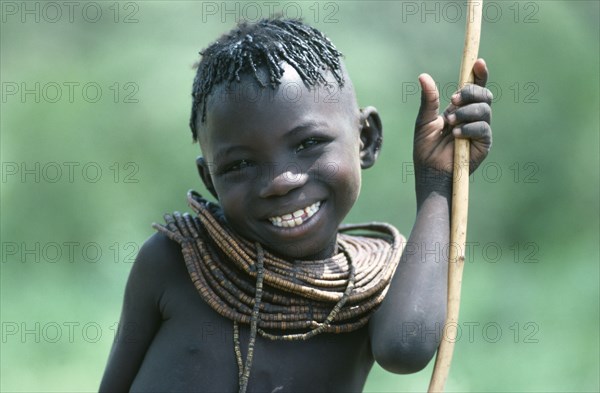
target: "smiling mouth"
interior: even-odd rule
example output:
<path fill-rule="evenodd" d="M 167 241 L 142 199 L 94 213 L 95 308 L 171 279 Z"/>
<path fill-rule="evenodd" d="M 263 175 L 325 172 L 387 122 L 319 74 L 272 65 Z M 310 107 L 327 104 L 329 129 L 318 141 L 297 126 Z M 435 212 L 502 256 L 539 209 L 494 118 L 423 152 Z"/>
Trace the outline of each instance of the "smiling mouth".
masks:
<path fill-rule="evenodd" d="M 315 203 L 302 209 L 300 209 L 292 213 L 285 214 L 281 216 L 270 217 L 269 220 L 273 225 L 277 227 L 292 228 L 303 224 L 307 220 L 313 216 L 319 209 L 321 205 L 320 201 Z"/>

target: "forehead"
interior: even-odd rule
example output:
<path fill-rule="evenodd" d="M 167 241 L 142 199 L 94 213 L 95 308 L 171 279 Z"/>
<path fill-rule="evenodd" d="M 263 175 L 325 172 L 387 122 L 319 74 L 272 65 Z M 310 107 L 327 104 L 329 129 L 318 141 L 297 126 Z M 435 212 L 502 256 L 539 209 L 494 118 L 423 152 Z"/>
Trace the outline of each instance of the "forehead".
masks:
<path fill-rule="evenodd" d="M 345 83 L 341 88 L 330 73 L 323 74 L 328 84 L 307 88 L 297 71 L 289 65 L 284 63 L 284 73 L 278 86 L 274 89 L 269 86 L 261 87 L 252 75 L 241 75 L 239 83 L 235 81 L 229 85 L 223 84 L 216 87 L 207 102 L 206 121 L 198 126 L 200 143 L 203 150 L 215 139 L 242 137 L 247 134 L 286 132 L 303 123 L 325 123 L 329 126 L 345 128 L 348 124 L 352 125 L 358 122 L 358 107 L 354 91 L 350 80 L 344 71 Z M 266 84 L 268 77 L 267 70 L 259 69 L 258 78 Z M 235 132 L 229 132 L 233 128 Z"/>

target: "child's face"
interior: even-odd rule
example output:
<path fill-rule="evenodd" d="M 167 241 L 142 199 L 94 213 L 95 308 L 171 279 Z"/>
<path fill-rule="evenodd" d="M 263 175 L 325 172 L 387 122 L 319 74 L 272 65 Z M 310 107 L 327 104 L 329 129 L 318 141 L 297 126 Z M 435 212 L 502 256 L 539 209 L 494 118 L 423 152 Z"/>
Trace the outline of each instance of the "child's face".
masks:
<path fill-rule="evenodd" d="M 338 227 L 357 199 L 361 182 L 361 123 L 360 114 L 349 79 L 345 88 L 340 89 L 331 77 L 335 92 L 328 92 L 322 87 L 317 88 L 318 94 L 307 89 L 295 70 L 286 64 L 284 74 L 278 89 L 260 89 L 250 76 L 242 76 L 242 84 L 234 83 L 228 91 L 222 86 L 216 89 L 208 105 L 205 123 L 199 125 L 200 142 L 206 164 L 201 170 L 205 183 L 215 191 L 230 226 L 240 235 L 252 241 L 257 241 L 278 254 L 299 259 L 330 256 L 334 249 Z"/>

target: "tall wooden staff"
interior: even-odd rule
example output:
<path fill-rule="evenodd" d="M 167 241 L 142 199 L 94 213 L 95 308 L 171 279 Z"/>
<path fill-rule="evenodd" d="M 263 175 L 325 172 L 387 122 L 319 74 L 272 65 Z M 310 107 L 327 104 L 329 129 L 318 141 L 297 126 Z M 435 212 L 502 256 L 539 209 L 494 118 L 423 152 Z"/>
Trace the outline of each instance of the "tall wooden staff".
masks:
<path fill-rule="evenodd" d="M 450 238 L 448 280 L 448 290 L 447 313 L 441 344 L 438 350 L 434 368 L 429 387 L 428 392 L 443 392 L 445 383 L 448 375 L 452 358 L 457 332 L 461 288 L 463 271 L 468 211 L 468 204 L 470 143 L 468 139 L 458 138 L 454 140 L 454 162 Z M 467 13 L 465 41 L 459 80 L 459 88 L 474 83 L 473 66 L 478 57 L 483 3 L 482 0 L 467 0 Z"/>

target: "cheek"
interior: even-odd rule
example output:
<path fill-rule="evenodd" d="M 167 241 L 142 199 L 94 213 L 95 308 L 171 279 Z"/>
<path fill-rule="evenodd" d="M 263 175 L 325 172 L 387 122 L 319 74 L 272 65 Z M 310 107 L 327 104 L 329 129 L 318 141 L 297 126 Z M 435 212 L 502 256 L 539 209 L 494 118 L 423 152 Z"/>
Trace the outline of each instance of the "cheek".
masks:
<path fill-rule="evenodd" d="M 347 172 L 344 177 L 344 185 L 347 190 L 348 198 L 352 200 L 352 204 L 357 199 L 360 192 L 361 186 L 361 170 L 359 165 L 354 165 L 354 166 L 346 168 Z"/>
<path fill-rule="evenodd" d="M 360 184 L 360 163 L 358 145 L 353 141 L 345 140 L 332 148 L 322 155 L 317 163 L 318 165 L 317 171 L 321 180 L 329 182 L 347 182 L 352 181 L 357 182 L 351 179 L 357 179 Z"/>
<path fill-rule="evenodd" d="M 249 207 L 244 204 L 243 198 L 231 198 L 223 198 L 222 202 L 220 202 L 222 208 L 226 219 L 230 226 L 236 233 L 245 237 L 251 237 L 251 232 L 247 225 L 249 221 L 246 213 L 249 211 Z"/>
<path fill-rule="evenodd" d="M 244 191 L 240 189 L 239 184 L 233 183 L 232 182 L 216 181 L 214 183 L 215 189 L 219 198 L 219 203 L 228 218 L 239 216 L 240 212 L 244 210 L 243 206 L 244 200 L 243 195 L 245 195 Z"/>
<path fill-rule="evenodd" d="M 330 166 L 327 172 L 328 182 L 335 190 L 338 200 L 347 206 L 348 211 L 358 197 L 361 186 L 361 174 L 360 163 L 358 159 L 351 159 L 347 161 L 342 161 Z"/>

